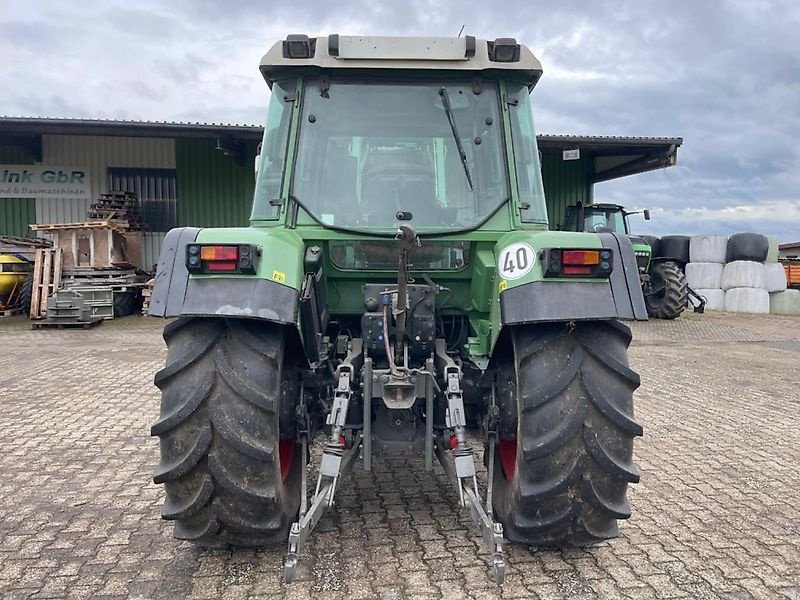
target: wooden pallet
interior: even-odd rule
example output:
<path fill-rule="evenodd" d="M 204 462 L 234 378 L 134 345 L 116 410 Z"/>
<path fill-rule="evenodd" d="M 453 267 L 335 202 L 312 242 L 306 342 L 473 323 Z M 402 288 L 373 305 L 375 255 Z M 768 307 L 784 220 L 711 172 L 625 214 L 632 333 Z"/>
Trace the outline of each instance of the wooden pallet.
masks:
<path fill-rule="evenodd" d="M 16 309 L 12 309 L 0 310 L 0 318 L 1 318 L 14 316 L 22 313 L 21 309 L 15 308 Z"/>
<path fill-rule="evenodd" d="M 47 298 L 58 290 L 60 284 L 62 271 L 62 251 L 59 247 L 55 249 L 36 249 L 33 277 L 30 319 L 41 319 L 47 316 Z"/>
<path fill-rule="evenodd" d="M 123 229 L 116 223 L 106 220 L 89 220 L 82 222 L 63 223 L 43 224 L 29 224 L 30 229 L 34 231 L 41 231 L 47 233 L 63 230 L 86 229 L 94 229 L 98 228 L 103 229 L 109 228 L 115 231 L 123 232 Z"/>
<path fill-rule="evenodd" d="M 149 310 L 150 302 L 154 286 L 155 279 L 150 279 L 145 285 L 142 290 L 143 303 L 142 306 L 142 316 L 149 316 Z"/>
<path fill-rule="evenodd" d="M 103 317 L 93 317 L 87 321 L 71 321 L 63 322 L 42 320 L 31 322 L 31 329 L 41 329 L 45 328 L 54 329 L 73 329 L 77 328 L 84 329 L 90 329 L 103 323 L 104 319 Z"/>

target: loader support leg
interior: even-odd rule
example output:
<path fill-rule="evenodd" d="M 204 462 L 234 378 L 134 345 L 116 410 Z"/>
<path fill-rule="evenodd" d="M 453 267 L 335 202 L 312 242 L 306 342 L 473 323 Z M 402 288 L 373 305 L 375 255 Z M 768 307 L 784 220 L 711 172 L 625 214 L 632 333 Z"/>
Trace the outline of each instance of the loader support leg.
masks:
<path fill-rule="evenodd" d="M 443 343 L 437 340 L 435 351 L 437 363 L 444 375 L 447 404 L 446 426 L 452 429 L 456 440 L 456 447 L 452 449 L 453 461 L 448 458 L 445 449 L 449 446 L 441 434 L 436 441 L 436 454 L 445 471 L 455 486 L 458 493 L 461 506 L 466 507 L 473 521 L 480 531 L 486 548 L 490 553 L 492 570 L 496 583 L 501 584 L 505 579 L 505 564 L 502 545 L 504 541 L 502 524 L 494 523 L 484 507 L 478 488 L 473 453 L 466 439 L 466 423 L 461 386 L 461 370 L 446 353 Z M 495 446 L 493 433 L 489 430 L 489 464 L 493 466 Z M 490 415 L 496 410 L 493 392 Z M 490 478 L 488 485 L 493 485 Z"/>
<path fill-rule="evenodd" d="M 443 440 L 440 439 L 436 446 L 436 454 L 446 473 L 456 487 L 460 498 L 464 499 L 462 506 L 466 507 L 474 524 L 478 527 L 481 533 L 485 547 L 490 554 L 492 572 L 496 583 L 502 584 L 505 576 L 505 564 L 503 552 L 504 537 L 502 524 L 494 522 L 485 509 L 479 495 L 469 480 L 460 479 L 456 474 L 455 465 L 449 460 L 443 447 Z"/>
<path fill-rule="evenodd" d="M 425 439 L 425 471 L 432 471 L 433 467 L 434 441 L 433 431 L 434 413 L 434 381 L 433 377 L 434 371 L 434 360 L 429 358 L 426 362 L 426 370 L 429 375 L 426 379 L 425 394 L 426 392 L 425 423 L 426 432 Z"/>
<path fill-rule="evenodd" d="M 340 441 L 346 423 L 355 372 L 362 360 L 362 339 L 354 339 L 349 354 L 339 366 L 336 373 L 337 383 L 332 407 L 326 423 L 331 426 L 331 437 L 324 447 L 314 498 L 309 509 L 304 515 L 302 509 L 299 520 L 293 524 L 289 533 L 287 558 L 285 563 L 284 576 L 287 584 L 293 581 L 301 547 L 327 510 L 334 505 L 334 498 L 339 479 L 350 472 L 354 462 L 360 451 L 362 438 L 359 434 L 349 450 Z M 307 451 L 307 435 L 301 438 L 304 458 Z M 305 467 L 302 473 L 302 489 L 306 490 L 307 476 Z"/>
<path fill-rule="evenodd" d="M 373 383 L 372 362 L 371 358 L 364 359 L 363 374 L 363 453 L 363 471 L 371 471 L 372 448 L 371 441 L 371 421 L 372 417 L 371 404 Z"/>

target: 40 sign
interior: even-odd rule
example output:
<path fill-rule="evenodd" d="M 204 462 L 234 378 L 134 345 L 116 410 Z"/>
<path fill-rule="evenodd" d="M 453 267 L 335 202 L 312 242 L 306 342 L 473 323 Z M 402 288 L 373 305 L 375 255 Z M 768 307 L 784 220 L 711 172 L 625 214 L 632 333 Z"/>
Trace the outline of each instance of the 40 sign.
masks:
<path fill-rule="evenodd" d="M 531 270 L 535 263 L 535 253 L 532 247 L 526 243 L 522 242 L 517 242 L 506 247 L 499 253 L 498 264 L 498 271 L 501 278 L 507 280 L 513 280 L 518 279 L 526 275 Z"/>
<path fill-rule="evenodd" d="M 84 168 L 56 166 L 34 165 L 0 165 L 0 198 L 91 198 L 91 189 L 88 171 Z"/>

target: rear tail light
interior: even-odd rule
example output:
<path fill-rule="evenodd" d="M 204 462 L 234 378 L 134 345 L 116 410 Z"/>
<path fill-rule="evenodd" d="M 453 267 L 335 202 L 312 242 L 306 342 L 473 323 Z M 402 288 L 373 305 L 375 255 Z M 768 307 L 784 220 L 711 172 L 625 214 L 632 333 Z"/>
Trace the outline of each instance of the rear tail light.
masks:
<path fill-rule="evenodd" d="M 561 262 L 565 265 L 596 265 L 600 263 L 599 251 L 593 250 L 562 250 L 562 255 Z"/>
<path fill-rule="evenodd" d="M 256 260 L 260 252 L 258 247 L 252 245 L 210 244 L 191 244 L 187 246 L 186 257 L 187 270 L 191 273 L 221 273 L 256 274 Z"/>
<path fill-rule="evenodd" d="M 542 250 L 544 277 L 558 277 L 565 278 L 572 277 L 595 278 L 608 278 L 613 268 L 613 252 L 609 249 L 588 250 L 582 249 L 568 249 L 556 248 Z"/>
<path fill-rule="evenodd" d="M 200 249 L 200 256 L 202 261 L 238 261 L 239 255 L 239 246 L 202 246 Z"/>

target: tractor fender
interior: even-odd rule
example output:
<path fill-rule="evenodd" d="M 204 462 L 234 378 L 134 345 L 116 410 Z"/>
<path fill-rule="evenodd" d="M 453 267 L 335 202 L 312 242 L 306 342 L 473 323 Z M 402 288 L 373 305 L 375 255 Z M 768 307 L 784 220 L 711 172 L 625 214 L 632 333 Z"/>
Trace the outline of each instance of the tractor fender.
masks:
<path fill-rule="evenodd" d="M 167 317 L 189 316 L 196 317 L 210 316 L 219 317 L 252 318 L 284 324 L 296 324 L 299 300 L 299 283 L 302 277 L 302 243 L 294 253 L 292 240 L 275 240 L 271 235 L 251 229 L 201 229 L 190 226 L 171 230 L 166 236 L 161 249 L 149 311 L 150 316 Z M 193 243 L 250 243 L 264 249 L 257 274 L 250 276 L 237 275 L 191 276 L 186 267 L 186 246 Z"/>
<path fill-rule="evenodd" d="M 610 277 L 606 280 L 551 281 L 542 277 L 541 271 L 533 270 L 531 280 L 514 285 L 508 285 L 501 279 L 498 297 L 500 327 L 526 323 L 612 319 L 635 320 L 648 320 L 633 247 L 627 236 L 614 233 L 601 233 L 596 235 L 603 247 L 613 250 L 614 264 Z M 539 249 L 547 247 L 579 247 L 578 242 L 588 249 L 586 234 L 560 234 L 574 236 L 582 236 L 584 238 L 546 239 L 556 232 L 547 232 L 531 238 L 529 243 Z M 600 247 L 595 237 L 593 247 Z"/>

